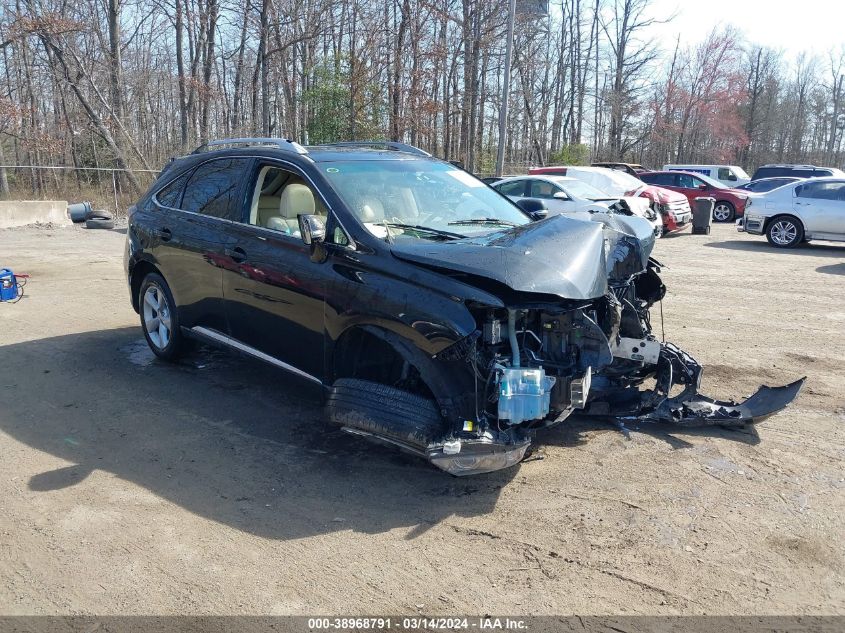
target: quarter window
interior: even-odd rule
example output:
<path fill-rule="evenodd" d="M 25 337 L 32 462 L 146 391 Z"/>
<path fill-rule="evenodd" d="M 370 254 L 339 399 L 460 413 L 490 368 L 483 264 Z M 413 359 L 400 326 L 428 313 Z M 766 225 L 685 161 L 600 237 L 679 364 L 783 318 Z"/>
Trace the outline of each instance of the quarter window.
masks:
<path fill-rule="evenodd" d="M 216 160 L 203 164 L 194 171 L 187 184 L 180 209 L 223 219 L 240 220 L 241 205 L 238 195 L 243 180 L 247 160 L 239 158 Z"/>

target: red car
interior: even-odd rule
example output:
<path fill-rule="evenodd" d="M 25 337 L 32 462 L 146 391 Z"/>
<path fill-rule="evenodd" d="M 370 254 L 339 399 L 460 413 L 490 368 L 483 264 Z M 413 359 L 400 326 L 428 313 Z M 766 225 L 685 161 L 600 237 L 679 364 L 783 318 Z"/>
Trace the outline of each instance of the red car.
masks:
<path fill-rule="evenodd" d="M 563 175 L 586 181 L 609 194 L 621 196 L 640 196 L 649 199 L 651 208 L 662 215 L 664 234 L 680 231 L 690 225 L 692 217 L 690 203 L 685 196 L 674 191 L 645 183 L 641 180 L 622 171 L 599 166 L 549 166 L 532 168 L 527 172 L 532 175 L 547 174 Z"/>
<path fill-rule="evenodd" d="M 691 205 L 695 198 L 704 196 L 716 198 L 713 213 L 713 220 L 719 222 L 728 222 L 743 216 L 748 198 L 747 194 L 741 190 L 731 188 L 707 176 L 697 173 L 681 171 L 658 171 L 639 174 L 640 178 L 645 182 L 685 194 Z"/>

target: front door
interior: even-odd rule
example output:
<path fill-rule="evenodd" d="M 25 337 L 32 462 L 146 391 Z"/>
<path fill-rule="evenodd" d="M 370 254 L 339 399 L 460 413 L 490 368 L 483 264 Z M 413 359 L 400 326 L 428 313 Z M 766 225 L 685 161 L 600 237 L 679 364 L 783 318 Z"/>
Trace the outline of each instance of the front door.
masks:
<path fill-rule="evenodd" d="M 324 309 L 325 265 L 311 261 L 310 248 L 302 242 L 299 232 L 297 216 L 301 214 L 327 215 L 327 210 L 322 200 L 304 176 L 292 167 L 280 163 L 256 161 L 247 182 L 248 191 L 242 217 L 232 226 L 230 251 L 232 263 L 223 273 L 223 293 L 228 313 L 231 336 L 242 343 L 292 367 L 315 377 L 323 376 Z"/>

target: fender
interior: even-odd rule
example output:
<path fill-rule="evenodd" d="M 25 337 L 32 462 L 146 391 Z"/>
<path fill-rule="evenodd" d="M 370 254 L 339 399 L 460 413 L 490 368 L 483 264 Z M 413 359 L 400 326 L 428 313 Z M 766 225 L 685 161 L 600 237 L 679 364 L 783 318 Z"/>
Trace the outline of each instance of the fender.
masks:
<path fill-rule="evenodd" d="M 462 420 L 469 419 L 476 420 L 473 376 L 467 368 L 467 364 L 462 360 L 452 361 L 441 360 L 426 354 L 411 341 L 394 332 L 370 325 L 361 327 L 364 331 L 381 339 L 393 348 L 397 354 L 417 369 L 422 379 L 434 395 L 442 416 L 450 423 L 458 423 L 458 429 Z"/>

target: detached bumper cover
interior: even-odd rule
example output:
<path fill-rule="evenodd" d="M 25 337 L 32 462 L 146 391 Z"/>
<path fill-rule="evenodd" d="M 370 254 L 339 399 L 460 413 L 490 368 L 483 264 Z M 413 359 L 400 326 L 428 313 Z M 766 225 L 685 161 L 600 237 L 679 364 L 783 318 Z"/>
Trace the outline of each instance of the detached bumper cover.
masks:
<path fill-rule="evenodd" d="M 644 392 L 635 413 L 613 415 L 620 422 L 635 420 L 668 423 L 686 427 L 718 426 L 727 427 L 740 427 L 759 422 L 783 409 L 797 397 L 806 377 L 780 387 L 761 386 L 757 392 L 742 402 L 717 400 L 698 393 L 702 369 L 695 359 L 671 343 L 662 343 L 658 362 L 655 387 L 652 391 Z M 676 396 L 668 397 L 674 385 L 684 385 L 683 390 Z"/>
<path fill-rule="evenodd" d="M 637 418 L 643 420 L 671 423 L 686 427 L 697 427 L 714 425 L 726 427 L 740 427 L 759 422 L 783 409 L 796 398 L 806 379 L 805 377 L 783 386 L 777 387 L 761 386 L 758 391 L 743 402 L 719 401 L 697 393 L 690 395 L 682 394 L 675 398 L 667 399 L 653 411 Z"/>

